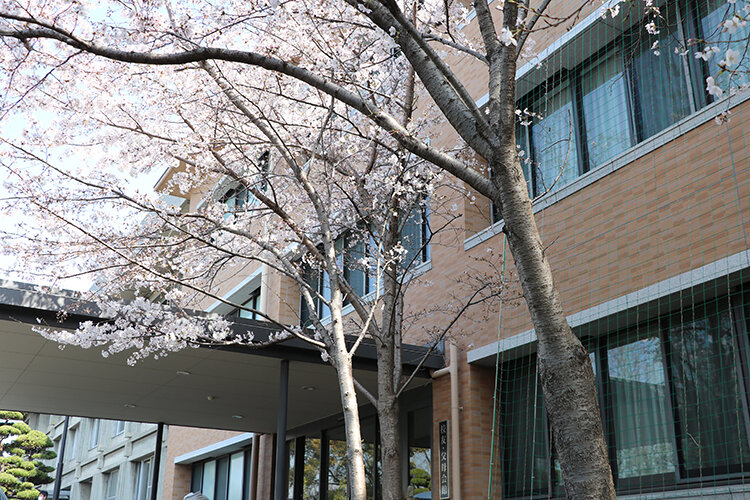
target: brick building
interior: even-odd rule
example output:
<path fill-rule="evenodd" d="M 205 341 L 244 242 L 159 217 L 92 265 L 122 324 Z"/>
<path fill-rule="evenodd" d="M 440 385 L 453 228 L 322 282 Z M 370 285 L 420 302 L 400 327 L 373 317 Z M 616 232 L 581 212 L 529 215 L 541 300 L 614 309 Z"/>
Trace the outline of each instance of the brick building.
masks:
<path fill-rule="evenodd" d="M 616 3 L 587 3 L 576 18 L 543 32 L 536 40 L 536 56 L 518 69 L 518 108 L 532 112 L 530 124 L 518 126 L 519 148 L 528 156 L 527 177 L 537 219 L 571 325 L 586 344 L 597 376 L 600 401 L 616 486 L 621 496 L 671 498 L 696 496 L 747 495 L 745 472 L 749 466 L 748 359 L 750 252 L 750 157 L 748 153 L 747 89 L 719 99 L 705 91 L 705 77 L 715 74 L 717 59 L 704 60 L 682 52 L 701 38 L 725 48 L 748 33 L 745 27 L 732 35 L 717 27 L 745 3 L 695 0 L 660 3 L 664 26 L 658 34 L 647 34 L 643 13 L 633 9 L 614 19 L 601 14 Z M 493 497 L 530 498 L 564 495 L 535 368 L 535 336 L 510 261 L 502 312 L 495 310 L 495 322 L 469 318 L 457 324 L 452 342 L 458 346 L 457 387 L 452 388 L 450 377 L 436 378 L 419 393 L 423 403 L 405 410 L 405 456 L 437 451 L 438 422 L 459 420 L 458 454 L 450 460 L 460 482 L 452 497 L 485 498 L 491 476 Z M 408 291 L 408 308 L 449 299 L 450 290 L 470 259 L 503 252 L 503 225 L 486 201 L 460 198 L 465 216 L 454 223 L 465 238 L 457 245 L 454 236 L 435 236 L 420 277 L 439 286 L 418 285 Z M 228 297 L 241 304 L 245 297 L 262 310 L 291 323 L 299 322 L 298 291 L 262 269 L 227 281 Z M 335 440 L 336 429 L 326 419 L 289 430 L 290 468 L 302 466 L 294 453 L 304 447 L 318 453 Z M 448 58 L 461 71 L 480 106 L 484 102 L 485 68 L 467 55 Z M 314 477 L 291 473 L 290 498 L 314 498 L 310 485 L 325 493 L 335 486 L 324 468 Z M 565 2 L 553 2 L 550 13 L 564 17 L 571 7 Z M 749 83 L 746 61 L 733 82 L 740 87 Z M 433 498 L 438 498 L 436 461 L 431 458 Z M 436 140 L 449 147 L 457 138 L 443 132 Z M 458 413 L 451 413 L 451 394 L 457 390 Z M 463 30 L 478 37 L 474 19 Z M 407 340 L 415 345 L 427 342 L 416 333 Z M 208 310 L 227 313 L 217 304 Z M 731 121 L 720 119 L 729 110 Z M 493 404 L 496 389 L 500 403 Z"/>
<path fill-rule="evenodd" d="M 727 48 L 729 33 L 716 27 L 748 3 L 713 0 L 658 1 L 665 24 L 659 33 L 646 35 L 644 13 L 626 8 L 614 19 L 605 12 L 619 2 L 585 2 L 577 16 L 536 36 L 535 56 L 518 69 L 518 108 L 531 111 L 530 123 L 518 127 L 519 148 L 527 158 L 527 179 L 536 217 L 571 326 L 587 346 L 597 379 L 601 410 L 617 492 L 624 498 L 744 498 L 750 494 L 746 476 L 750 466 L 750 208 L 749 90 L 745 89 L 719 99 L 705 91 L 705 78 L 715 72 L 717 60 L 681 55 L 687 46 L 692 53 L 703 39 Z M 405 483 L 412 468 L 429 471 L 432 498 L 529 498 L 548 498 L 565 496 L 535 368 L 535 337 L 509 257 L 502 305 L 486 319 L 471 315 L 457 323 L 444 357 L 452 369 L 422 377 L 404 397 L 402 425 Z M 173 500 L 198 489 L 213 499 L 342 498 L 347 494 L 340 477 L 342 422 L 327 391 L 336 386 L 313 355 L 296 346 L 254 357 L 259 364 L 245 367 L 239 353 L 220 353 L 211 361 L 211 376 L 189 388 L 216 396 L 218 404 L 243 392 L 250 400 L 214 409 L 202 400 L 195 415 L 165 414 L 156 401 L 143 419 L 169 418 L 168 434 L 163 498 Z M 457 232 L 435 236 L 419 268 L 420 278 L 406 299 L 408 309 L 450 300 L 451 286 L 459 280 L 469 261 L 503 253 L 503 225 L 486 201 L 460 197 L 463 216 L 453 223 Z M 302 322 L 298 287 L 264 266 L 227 274 L 217 281 L 221 295 L 237 304 L 247 304 L 288 325 Z M 291 360 L 289 419 L 283 448 L 275 434 L 279 359 Z M 377 499 L 377 424 L 372 407 L 361 407 L 369 492 Z M 466 55 L 451 55 L 448 62 L 459 68 L 478 104 L 486 102 L 486 68 Z M 447 422 L 455 439 L 448 444 L 450 473 L 441 478 L 436 457 L 442 422 Z M 235 314 L 226 304 L 208 301 L 201 308 L 220 314 Z M 550 14 L 564 18 L 570 11 L 569 2 L 552 2 Z M 744 63 L 733 84 L 747 85 L 749 63 Z M 442 130 L 434 141 L 447 147 L 457 138 Z M 197 193 L 179 202 L 196 208 L 206 193 Z M 220 184 L 214 195 L 229 200 L 230 184 Z M 405 341 L 418 346 L 428 341 L 416 331 Z M 463 30 L 478 37 L 477 21 L 471 18 Z M 286 491 L 278 492 L 272 478 L 280 473 Z M 744 26 L 730 35 L 737 41 L 750 33 Z M 188 399 L 177 381 L 167 388 Z M 196 431 L 195 426 L 214 427 L 228 431 Z M 245 381 L 269 380 L 268 389 Z M 447 497 L 437 484 L 449 479 Z M 254 318 L 237 318 L 239 325 L 253 324 Z M 163 189 L 171 175 L 168 171 L 157 187 Z"/>

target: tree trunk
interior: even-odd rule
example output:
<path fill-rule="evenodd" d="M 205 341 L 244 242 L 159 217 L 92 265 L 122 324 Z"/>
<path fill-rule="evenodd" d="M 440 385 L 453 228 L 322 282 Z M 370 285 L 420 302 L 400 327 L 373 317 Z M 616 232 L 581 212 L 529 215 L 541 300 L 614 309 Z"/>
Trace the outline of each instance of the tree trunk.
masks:
<path fill-rule="evenodd" d="M 355 388 L 351 357 L 346 346 L 343 324 L 342 310 L 343 298 L 336 279 L 332 279 L 331 306 L 331 321 L 333 347 L 330 351 L 337 374 L 344 418 L 347 452 L 348 489 L 351 500 L 367 500 L 365 470 L 363 455 L 361 428 L 360 424 L 358 400 Z"/>
<path fill-rule="evenodd" d="M 400 357 L 396 355 L 400 345 L 401 316 L 403 308 L 403 301 L 401 297 L 401 289 L 398 278 L 399 264 L 391 260 L 385 267 L 383 275 L 383 302 L 382 335 L 375 339 L 377 351 L 378 379 L 377 413 L 380 426 L 380 440 L 382 467 L 382 500 L 400 500 L 404 498 L 402 471 L 401 440 L 399 423 L 400 417 L 400 406 L 396 393 L 401 378 Z M 392 206 L 391 221 L 385 234 L 384 246 L 388 254 L 400 240 L 398 208 Z"/>
<path fill-rule="evenodd" d="M 401 438 L 399 425 L 400 405 L 398 399 L 391 394 L 391 398 L 385 397 L 381 394 L 379 398 L 378 414 L 380 426 L 380 440 L 382 467 L 382 483 L 381 488 L 383 500 L 401 500 L 405 497 L 402 487 Z"/>
<path fill-rule="evenodd" d="M 345 349 L 343 353 L 337 353 L 340 357 L 336 367 L 341 397 L 345 428 L 347 451 L 348 488 L 351 500 L 367 500 L 366 483 L 362 444 L 361 431 L 358 408 L 351 363 Z"/>
<path fill-rule="evenodd" d="M 500 173 L 494 181 L 498 191 L 498 199 L 492 201 L 501 205 L 508 241 L 538 340 L 538 368 L 557 454 L 560 460 L 567 497 L 573 499 L 616 499 L 600 416 L 593 371 L 586 351 L 567 323 L 535 220 L 512 133 L 504 140 L 505 144 L 500 156 L 503 160 L 492 163 L 493 171 Z"/>

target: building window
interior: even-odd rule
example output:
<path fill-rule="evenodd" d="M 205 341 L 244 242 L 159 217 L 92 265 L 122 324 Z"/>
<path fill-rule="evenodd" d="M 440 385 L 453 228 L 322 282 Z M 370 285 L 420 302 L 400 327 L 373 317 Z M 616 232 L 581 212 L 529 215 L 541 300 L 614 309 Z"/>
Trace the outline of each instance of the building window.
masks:
<path fill-rule="evenodd" d="M 359 234 L 346 233 L 337 238 L 334 244 L 338 259 L 338 267 L 343 270 L 343 277 L 360 298 L 375 291 L 376 285 L 375 269 L 367 269 L 365 263 L 369 257 L 377 254 L 375 240 L 364 231 Z M 416 207 L 404 222 L 401 232 L 401 243 L 406 251 L 402 259 L 403 267 L 411 267 L 430 261 L 430 245 L 429 206 L 425 203 Z M 325 302 L 331 299 L 330 277 L 327 271 L 306 266 L 304 279 L 313 294 L 317 315 L 321 320 L 330 317 L 330 309 Z M 300 325 L 308 325 L 310 316 L 305 299 L 300 297 Z M 343 303 L 348 304 L 346 296 Z"/>
<path fill-rule="evenodd" d="M 629 106 L 628 89 L 622 53 L 609 49 L 591 59 L 582 69 L 580 74 L 582 90 L 583 128 L 586 137 L 589 167 L 594 168 L 613 158 L 632 146 L 635 142 Z"/>
<path fill-rule="evenodd" d="M 73 460 L 77 457 L 78 439 L 78 427 L 69 430 L 66 444 L 66 448 L 65 452 L 66 460 Z"/>
<path fill-rule="evenodd" d="M 634 42 L 628 51 L 632 56 L 631 68 L 635 107 L 634 111 L 637 127 L 641 132 L 639 141 L 650 137 L 687 116 L 693 111 L 691 91 L 688 87 L 689 73 L 684 57 L 675 52 L 682 48 L 681 30 L 674 7 L 664 14 L 668 23 L 661 31 L 657 39 L 660 53 L 656 55 L 651 47 L 655 40 L 653 35 L 648 35 L 643 26 L 638 26 L 637 31 L 633 33 Z"/>
<path fill-rule="evenodd" d="M 218 198 L 220 202 L 225 204 L 227 208 L 224 218 L 228 218 L 231 214 L 248 210 L 250 206 L 257 205 L 259 202 L 246 185 L 239 184 L 225 190 Z M 268 178 L 270 170 L 270 153 L 266 151 L 258 157 L 257 164 L 257 174 L 246 182 L 252 182 L 252 185 L 262 192 L 266 192 L 268 188 Z"/>
<path fill-rule="evenodd" d="M 532 114 L 521 113 L 520 119 L 529 122 L 516 130 L 518 148 L 524 151 L 524 160 L 530 160 L 531 169 L 524 168 L 533 197 L 563 187 L 588 170 L 598 167 L 642 141 L 651 137 L 709 103 L 713 99 L 706 93 L 706 76 L 714 76 L 721 87 L 734 87 L 750 84 L 750 57 L 741 56 L 739 65 L 719 74 L 718 62 L 725 57 L 728 48 L 741 52 L 750 34 L 750 23 L 730 33 L 721 24 L 737 14 L 743 17 L 750 0 L 738 0 L 732 3 L 725 0 L 691 0 L 684 2 L 668 2 L 661 6 L 659 33 L 650 35 L 645 28 L 645 20 L 628 29 L 575 67 L 563 68 L 517 103 L 517 109 L 529 110 Z M 705 61 L 691 56 L 702 47 L 695 45 L 695 40 L 704 40 L 720 50 Z M 492 212 L 492 222 L 497 222 L 499 213 Z M 680 55 L 686 46 L 690 49 L 688 55 Z"/>
<path fill-rule="evenodd" d="M 747 380 L 743 364 L 748 355 L 747 313 L 750 308 L 750 294 L 738 294 L 683 308 L 679 312 L 590 340 L 589 345 L 596 367 L 600 367 L 597 379 L 613 474 L 618 492 L 661 490 L 672 485 L 718 479 L 728 479 L 750 467 L 750 454 Z M 562 485 L 548 424 L 534 355 L 505 363 L 501 372 L 503 383 L 503 457 L 505 498 L 515 498 L 547 493 L 562 494 Z"/>
<path fill-rule="evenodd" d="M 431 236 L 429 224 L 429 206 L 425 203 L 415 207 L 412 212 L 404 223 L 401 233 L 401 244 L 406 249 L 406 253 L 402 261 L 404 267 L 408 267 L 426 262 L 430 259 L 430 253 L 429 240 Z"/>
<path fill-rule="evenodd" d="M 533 165 L 535 194 L 538 195 L 552 189 L 558 189 L 572 181 L 580 174 L 579 168 L 575 118 L 572 96 L 567 80 L 546 83 L 540 90 L 542 97 L 538 98 L 532 105 L 533 112 L 537 115 L 530 127 L 531 148 L 533 155 Z"/>
<path fill-rule="evenodd" d="M 106 484 L 105 487 L 105 500 L 117 500 L 118 477 L 119 475 L 118 470 L 113 470 L 105 475 Z"/>
<path fill-rule="evenodd" d="M 194 463 L 192 467 L 191 492 L 201 492 L 211 500 L 241 500 L 247 497 L 249 486 L 249 477 L 250 471 L 249 466 L 250 456 L 249 449 L 222 456 L 202 462 Z"/>
<path fill-rule="evenodd" d="M 93 449 L 97 447 L 99 443 L 99 439 L 100 421 L 99 419 L 92 419 L 91 423 L 89 445 L 89 449 Z"/>
<path fill-rule="evenodd" d="M 121 434 L 124 433 L 126 424 L 125 421 L 124 421 L 119 420 L 114 422 L 113 436 L 116 436 Z"/>
<path fill-rule="evenodd" d="M 260 309 L 260 295 L 261 291 L 260 287 L 259 287 L 252 291 L 248 300 L 242 304 L 244 308 L 245 307 L 254 310 L 252 312 L 244 309 L 238 309 L 238 316 L 241 318 L 251 319 L 255 320 L 259 319 L 257 311 L 261 310 Z"/>
<path fill-rule="evenodd" d="M 135 500 L 149 500 L 151 497 L 152 485 L 151 481 L 152 475 L 152 458 L 146 459 L 136 463 L 136 469 L 135 486 L 134 490 L 135 494 Z"/>

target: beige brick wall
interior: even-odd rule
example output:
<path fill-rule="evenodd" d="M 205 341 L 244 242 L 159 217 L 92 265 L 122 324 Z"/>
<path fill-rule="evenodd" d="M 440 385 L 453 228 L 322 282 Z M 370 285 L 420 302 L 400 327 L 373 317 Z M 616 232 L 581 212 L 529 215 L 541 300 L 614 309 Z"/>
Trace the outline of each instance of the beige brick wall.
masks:
<path fill-rule="evenodd" d="M 170 426 L 168 431 L 167 452 L 163 459 L 165 463 L 164 486 L 163 500 L 182 500 L 185 495 L 190 492 L 191 465 L 175 465 L 175 458 L 185 454 L 238 435 L 242 433 L 231 431 L 201 429 L 177 426 Z"/>

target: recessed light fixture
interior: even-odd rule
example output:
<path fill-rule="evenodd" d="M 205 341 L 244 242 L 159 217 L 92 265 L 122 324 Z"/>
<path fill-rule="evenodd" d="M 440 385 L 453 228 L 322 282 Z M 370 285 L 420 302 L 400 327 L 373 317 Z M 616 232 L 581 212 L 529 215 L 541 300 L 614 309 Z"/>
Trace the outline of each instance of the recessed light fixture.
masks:
<path fill-rule="evenodd" d="M 188 376 L 192 374 L 190 371 L 184 370 L 178 370 L 177 372 L 176 370 L 176 375 L 183 376 Z"/>
<path fill-rule="evenodd" d="M 207 400 L 211 401 L 217 398 L 215 397 L 217 396 L 212 395 L 207 395 Z"/>
<path fill-rule="evenodd" d="M 314 386 L 304 385 L 306 386 L 301 386 L 301 389 L 305 391 L 312 391 L 316 390 L 316 387 Z"/>
<path fill-rule="evenodd" d="M 136 405 L 132 403 L 127 403 L 123 405 L 125 406 L 123 407 L 128 408 L 136 408 Z"/>
<path fill-rule="evenodd" d="M 235 419 L 242 419 L 245 417 L 242 415 L 232 415 L 232 418 Z"/>

